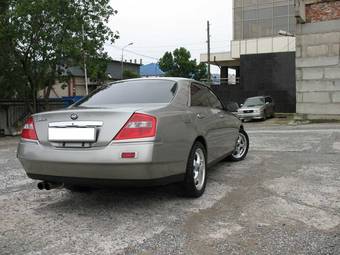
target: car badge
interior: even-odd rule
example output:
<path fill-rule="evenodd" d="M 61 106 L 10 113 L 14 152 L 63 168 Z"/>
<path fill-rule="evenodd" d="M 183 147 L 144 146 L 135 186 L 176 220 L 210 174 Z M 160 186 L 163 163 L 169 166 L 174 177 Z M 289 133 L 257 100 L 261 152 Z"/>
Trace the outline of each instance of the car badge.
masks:
<path fill-rule="evenodd" d="M 78 115 L 74 113 L 73 112 L 70 116 L 71 119 L 74 120 L 78 119 Z"/>
<path fill-rule="evenodd" d="M 47 118 L 38 116 L 37 115 L 36 122 L 40 122 L 47 121 Z"/>

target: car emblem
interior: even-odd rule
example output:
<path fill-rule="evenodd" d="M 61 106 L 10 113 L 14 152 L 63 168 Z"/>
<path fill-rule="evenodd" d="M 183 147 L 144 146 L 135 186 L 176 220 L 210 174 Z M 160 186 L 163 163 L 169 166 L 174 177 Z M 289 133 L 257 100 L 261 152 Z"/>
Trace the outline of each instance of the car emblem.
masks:
<path fill-rule="evenodd" d="M 40 122 L 47 121 L 47 118 L 38 116 L 37 115 L 36 122 Z"/>
<path fill-rule="evenodd" d="M 78 115 L 74 113 L 73 112 L 70 116 L 70 117 L 72 120 L 76 120 L 78 117 Z"/>

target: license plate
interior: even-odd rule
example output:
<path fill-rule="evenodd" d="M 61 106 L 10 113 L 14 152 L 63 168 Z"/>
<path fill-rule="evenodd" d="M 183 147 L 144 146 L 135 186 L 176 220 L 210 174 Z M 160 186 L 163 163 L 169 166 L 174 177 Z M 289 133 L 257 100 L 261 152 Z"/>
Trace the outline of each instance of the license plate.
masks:
<path fill-rule="evenodd" d="M 75 128 L 69 127 L 67 128 L 49 128 L 48 131 L 48 137 L 49 141 L 60 142 L 94 142 L 96 139 L 96 135 L 95 128 Z"/>

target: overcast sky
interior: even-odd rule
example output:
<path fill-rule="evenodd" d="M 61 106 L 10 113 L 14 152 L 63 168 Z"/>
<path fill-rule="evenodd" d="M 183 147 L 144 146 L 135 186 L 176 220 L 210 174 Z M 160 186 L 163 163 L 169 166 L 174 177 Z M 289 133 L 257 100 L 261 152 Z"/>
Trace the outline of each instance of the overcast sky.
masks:
<path fill-rule="evenodd" d="M 124 53 L 124 59 L 143 59 L 143 64 L 147 63 L 156 62 L 163 55 L 165 51 L 171 51 L 178 47 L 183 46 L 191 52 L 193 58 L 196 58 L 199 62 L 199 54 L 206 51 L 206 23 L 208 19 L 211 24 L 211 48 L 212 52 L 219 52 L 229 50 L 229 42 L 232 37 L 232 0 L 173 0 L 169 1 L 157 0 L 148 0 L 144 1 L 130 0 L 111 0 L 111 5 L 114 9 L 118 10 L 118 14 L 111 19 L 109 26 L 114 30 L 119 30 L 120 37 L 113 46 L 107 45 L 106 49 L 112 58 L 120 60 L 121 54 L 121 48 L 131 42 L 135 43 L 126 49 L 146 56 L 141 56 L 128 52 Z"/>

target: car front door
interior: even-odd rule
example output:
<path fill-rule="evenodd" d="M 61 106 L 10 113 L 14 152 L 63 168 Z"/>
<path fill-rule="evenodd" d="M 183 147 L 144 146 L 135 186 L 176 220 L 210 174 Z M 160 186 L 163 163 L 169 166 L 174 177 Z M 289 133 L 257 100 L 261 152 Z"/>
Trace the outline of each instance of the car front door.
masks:
<path fill-rule="evenodd" d="M 207 159 L 208 163 L 216 159 L 218 154 L 219 146 L 216 135 L 214 134 L 213 129 L 214 126 L 217 126 L 217 122 L 216 117 L 210 109 L 209 98 L 208 99 L 209 92 L 208 88 L 197 83 L 192 83 L 190 89 L 190 110 L 194 115 L 194 125 L 197 130 L 199 134 L 203 135 L 206 141 L 207 145 Z"/>
<path fill-rule="evenodd" d="M 232 113 L 225 110 L 222 104 L 216 95 L 209 88 L 209 94 L 210 110 L 217 120 L 216 125 L 213 129 L 215 134 L 214 135 L 219 143 L 218 147 L 218 152 L 217 156 L 220 157 L 224 155 L 233 151 L 235 147 L 235 143 L 238 136 L 238 126 L 236 117 Z"/>

